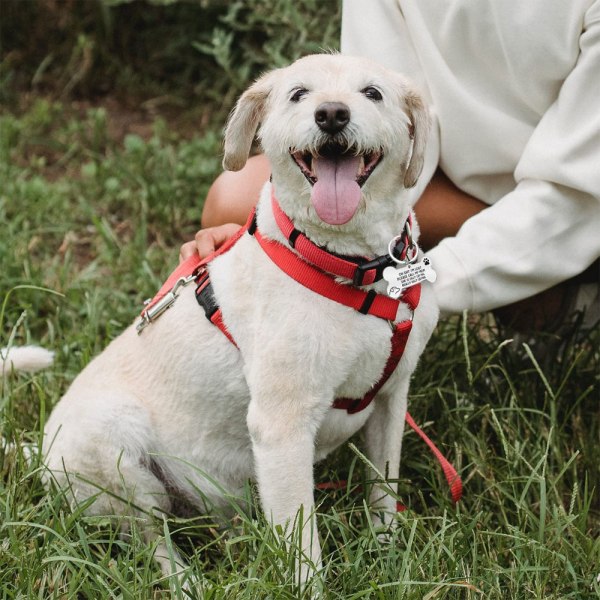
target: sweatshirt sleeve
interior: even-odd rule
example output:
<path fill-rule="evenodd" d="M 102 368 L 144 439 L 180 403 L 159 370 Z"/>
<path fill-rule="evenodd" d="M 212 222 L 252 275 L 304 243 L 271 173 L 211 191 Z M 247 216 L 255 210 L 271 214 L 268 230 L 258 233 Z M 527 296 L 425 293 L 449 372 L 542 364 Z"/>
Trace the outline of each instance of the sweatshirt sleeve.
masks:
<path fill-rule="evenodd" d="M 445 239 L 428 253 L 438 274 L 434 287 L 442 313 L 455 313 L 463 310 L 484 311 L 511 303 L 538 293 L 585 270 L 600 254 L 600 52 L 600 0 L 595 0 L 584 15 L 577 62 L 563 83 L 555 101 L 542 116 L 519 157 L 513 175 L 515 187 L 491 206 L 465 223 L 455 237 Z M 342 52 L 370 57 L 408 75 L 428 94 L 428 86 L 397 0 L 370 1 L 367 19 L 364 0 L 344 0 L 342 27 Z M 429 180 L 440 158 L 440 132 L 434 117 L 433 136 L 428 146 L 424 171 L 416 190 L 419 194 L 424 184 Z"/>
<path fill-rule="evenodd" d="M 482 311 L 502 306 L 538 293 L 583 271 L 600 255 L 600 39 L 600 3 L 596 1 L 587 12 L 580 40 L 580 54 L 575 66 L 563 83 L 557 98 L 540 120 L 526 146 L 514 172 L 516 187 L 490 207 L 467 221 L 455 237 L 445 239 L 428 253 L 438 274 L 434 288 L 442 312 L 451 313 L 465 310 Z"/>

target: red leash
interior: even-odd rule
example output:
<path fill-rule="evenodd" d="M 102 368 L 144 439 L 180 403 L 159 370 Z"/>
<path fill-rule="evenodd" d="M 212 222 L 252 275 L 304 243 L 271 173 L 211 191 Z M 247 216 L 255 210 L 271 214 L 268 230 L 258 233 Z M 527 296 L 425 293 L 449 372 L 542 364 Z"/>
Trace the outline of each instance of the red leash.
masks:
<path fill-rule="evenodd" d="M 426 435 L 414 421 L 412 417 L 407 411 L 405 419 L 409 425 L 429 447 L 437 459 L 441 466 L 445 477 L 449 485 L 452 499 L 455 504 L 462 498 L 462 481 L 456 470 L 435 445 L 431 439 Z"/>
<path fill-rule="evenodd" d="M 430 449 L 440 464 L 450 490 L 452 500 L 456 505 L 462 497 L 463 490 L 462 481 L 456 470 L 448 460 L 443 455 L 433 442 L 416 423 L 407 410 L 405 418 L 406 422 L 427 445 Z M 334 481 L 319 483 L 314 487 L 322 491 L 339 490 L 347 487 L 347 480 Z M 406 510 L 406 506 L 397 501 L 397 512 L 403 512 Z M 361 486 L 356 486 L 360 489 Z"/>
<path fill-rule="evenodd" d="M 145 327 L 155 320 L 166 310 L 171 307 L 177 297 L 179 287 L 193 281 L 197 281 L 203 272 L 206 265 L 218 256 L 228 251 L 242 236 L 248 229 L 254 218 L 254 211 L 252 211 L 245 225 L 238 230 L 233 236 L 212 253 L 203 259 L 196 253 L 178 265 L 152 299 L 145 302 L 144 307 L 140 315 L 141 320 L 136 327 L 139 335 Z"/>

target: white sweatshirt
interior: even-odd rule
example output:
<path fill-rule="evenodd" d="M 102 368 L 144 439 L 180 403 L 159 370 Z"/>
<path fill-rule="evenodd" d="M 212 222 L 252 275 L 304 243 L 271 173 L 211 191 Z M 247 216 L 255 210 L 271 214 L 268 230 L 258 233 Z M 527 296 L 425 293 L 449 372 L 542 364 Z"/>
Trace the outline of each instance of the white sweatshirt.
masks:
<path fill-rule="evenodd" d="M 491 206 L 466 222 L 455 237 L 445 239 L 428 253 L 439 276 L 434 286 L 442 312 L 481 311 L 508 304 L 541 291 L 586 269 L 600 254 L 600 0 L 344 0 L 342 29 L 342 52 L 366 56 L 403 73 L 415 81 L 433 106 L 434 126 L 424 172 L 414 196 L 419 196 L 438 164 L 456 186 Z"/>

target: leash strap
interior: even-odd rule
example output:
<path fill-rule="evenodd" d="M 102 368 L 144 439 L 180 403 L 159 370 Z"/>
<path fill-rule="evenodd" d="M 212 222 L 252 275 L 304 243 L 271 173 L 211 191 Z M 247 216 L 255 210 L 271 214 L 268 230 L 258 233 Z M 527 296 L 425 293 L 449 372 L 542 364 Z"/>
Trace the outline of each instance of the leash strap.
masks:
<path fill-rule="evenodd" d="M 441 467 L 449 487 L 452 500 L 455 504 L 459 502 L 462 497 L 463 490 L 462 481 L 456 470 L 443 455 L 434 443 L 416 423 L 407 410 L 405 418 L 406 422 L 428 446 L 438 461 Z M 323 491 L 332 490 L 338 490 L 347 487 L 347 480 L 339 480 L 337 481 L 329 481 L 316 484 L 316 488 Z M 402 503 L 398 502 L 396 507 L 398 512 L 402 512 L 407 509 Z"/>
<path fill-rule="evenodd" d="M 153 320 L 150 316 L 152 309 L 156 307 L 160 302 L 168 296 L 176 285 L 178 281 L 185 280 L 191 277 L 199 277 L 206 265 L 218 256 L 227 252 L 242 236 L 251 226 L 254 221 L 254 209 L 250 215 L 245 225 L 240 228 L 233 236 L 212 253 L 203 259 L 196 254 L 190 257 L 181 263 L 176 268 L 169 276 L 156 294 L 151 300 L 144 303 L 144 308 L 141 313 L 142 323 L 147 323 Z M 141 332 L 143 328 L 138 330 Z"/>
<path fill-rule="evenodd" d="M 190 257 L 178 265 L 174 271 L 172 272 L 156 294 L 150 301 L 146 303 L 142 312 L 142 315 L 151 309 L 170 292 L 175 285 L 181 278 L 185 278 L 191 275 L 201 267 L 203 262 L 197 254 Z"/>
<path fill-rule="evenodd" d="M 415 422 L 407 410 L 406 417 L 406 421 L 409 425 L 417 434 L 425 442 L 439 462 L 449 486 L 453 502 L 456 503 L 461 499 L 463 490 L 461 479 L 456 470 L 451 464 L 443 455 L 433 442 Z"/>

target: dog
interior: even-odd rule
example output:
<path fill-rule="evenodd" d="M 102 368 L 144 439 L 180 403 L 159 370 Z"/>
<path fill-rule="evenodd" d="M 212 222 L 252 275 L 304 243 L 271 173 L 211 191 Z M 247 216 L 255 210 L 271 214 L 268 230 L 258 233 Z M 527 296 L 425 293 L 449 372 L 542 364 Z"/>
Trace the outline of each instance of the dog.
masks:
<path fill-rule="evenodd" d="M 192 277 L 183 278 L 84 368 L 54 409 L 46 425 L 43 449 L 48 470 L 59 485 L 67 487 L 73 502 L 82 503 L 94 498 L 86 512 L 142 518 L 146 542 L 156 544 L 155 558 L 166 575 L 172 572 L 168 554 L 150 515 L 171 511 L 174 494 L 184 498 L 200 512 L 228 506 L 228 497 L 240 495 L 249 478 L 257 482 L 261 505 L 267 519 L 287 536 L 295 525 L 301 528 L 301 558 L 297 559 L 299 580 L 306 583 L 321 566 L 321 551 L 315 530 L 313 466 L 364 426 L 368 458 L 376 473 L 389 479 L 373 486 L 369 497 L 375 523 L 388 528 L 393 522 L 409 381 L 437 321 L 438 311 L 430 283 L 423 284 L 417 306 L 385 296 L 387 282 L 381 278 L 351 280 L 338 273 L 324 275 L 331 289 L 360 295 L 360 308 L 316 292 L 294 269 L 311 262 L 299 249 L 299 241 L 331 257 L 353 257 L 395 268 L 416 258 L 418 229 L 406 190 L 415 185 L 422 169 L 430 116 L 422 98 L 402 76 L 366 59 L 333 54 L 311 55 L 262 76 L 240 97 L 226 125 L 223 168 L 237 171 L 245 165 L 256 135 L 272 167 L 272 179 L 264 186 L 253 220 L 230 245 L 198 270 L 211 281 L 210 303 L 219 303 L 220 328 L 201 311 L 197 269 L 193 275 L 196 286 L 187 285 Z M 377 386 L 390 357 L 394 324 L 410 324 L 411 331 L 401 358 L 383 385 Z M 361 411 L 343 410 L 333 405 L 338 397 L 359 403 L 375 387 L 378 393 Z M 394 243 L 406 229 L 412 256 L 398 259 Z M 373 315 L 366 303 L 395 302 L 390 318 Z M 296 265 L 288 273 L 264 248 L 281 250 Z M 292 236 L 282 233 L 280 217 L 292 224 Z"/>

